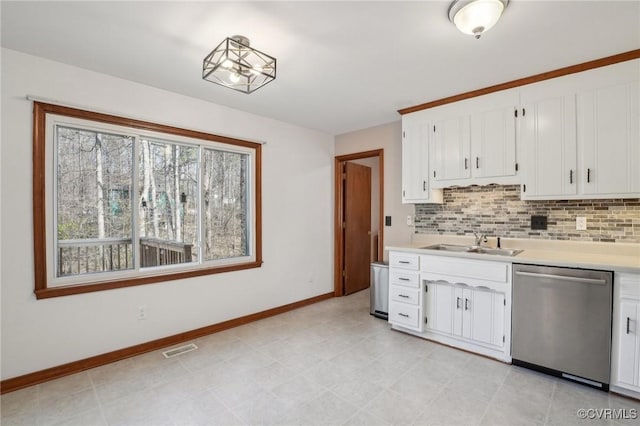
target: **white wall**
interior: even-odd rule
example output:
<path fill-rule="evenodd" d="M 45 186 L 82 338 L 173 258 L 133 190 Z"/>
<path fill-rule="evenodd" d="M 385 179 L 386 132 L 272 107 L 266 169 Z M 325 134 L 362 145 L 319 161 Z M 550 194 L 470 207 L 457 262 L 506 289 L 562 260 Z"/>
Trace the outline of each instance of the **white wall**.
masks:
<path fill-rule="evenodd" d="M 402 184 L 401 176 L 402 164 L 402 158 L 401 121 L 391 123 L 336 136 L 335 149 L 335 155 L 344 155 L 378 149 L 384 149 L 384 163 L 383 167 L 384 177 L 384 216 L 392 216 L 392 227 L 384 226 L 384 246 L 407 244 L 411 242 L 411 238 L 415 227 L 406 225 L 406 219 L 408 215 L 414 215 L 414 208 L 412 204 L 405 205 L 401 204 Z M 385 251 L 385 260 L 388 260 L 388 252 Z"/>
<path fill-rule="evenodd" d="M 2 53 L 2 120 L 1 195 L 2 267 L 0 278 L 2 297 L 2 380 L 227 320 L 333 291 L 333 170 L 334 140 L 332 136 L 128 81 L 4 49 Z M 120 289 L 40 300 L 34 298 L 32 230 L 32 103 L 24 99 L 27 94 L 62 101 L 124 116 L 245 139 L 268 141 L 263 148 L 263 268 Z M 137 305 L 146 305 L 148 318 L 142 321 L 136 319 Z M 210 86 L 203 82 L 203 91 Z"/>

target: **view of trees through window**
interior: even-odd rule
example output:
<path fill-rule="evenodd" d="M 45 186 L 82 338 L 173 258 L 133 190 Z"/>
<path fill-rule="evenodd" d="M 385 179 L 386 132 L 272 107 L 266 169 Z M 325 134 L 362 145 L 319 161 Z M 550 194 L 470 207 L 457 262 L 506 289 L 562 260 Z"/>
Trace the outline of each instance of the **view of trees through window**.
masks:
<path fill-rule="evenodd" d="M 223 259 L 249 255 L 247 175 L 248 154 L 227 151 L 165 141 L 99 132 L 85 129 L 56 126 L 56 179 L 57 277 Z M 138 177 L 134 179 L 134 159 L 137 147 Z M 138 237 L 137 247 L 132 247 L 135 233 Z M 140 254 L 136 266 L 135 250 Z M 137 202 L 137 218 L 133 207 Z"/>

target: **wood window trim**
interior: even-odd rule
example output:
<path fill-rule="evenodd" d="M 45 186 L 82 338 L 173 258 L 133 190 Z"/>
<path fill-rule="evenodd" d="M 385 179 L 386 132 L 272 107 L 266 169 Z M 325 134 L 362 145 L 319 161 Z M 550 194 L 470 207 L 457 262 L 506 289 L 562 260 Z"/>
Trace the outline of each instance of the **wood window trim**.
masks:
<path fill-rule="evenodd" d="M 40 299 L 86 293 L 188 278 L 205 275 L 229 272 L 261 267 L 262 263 L 262 205 L 261 185 L 262 179 L 261 144 L 234 138 L 107 114 L 88 111 L 75 108 L 34 101 L 33 108 L 33 219 L 34 245 L 34 275 L 36 299 Z M 46 225 L 46 118 L 47 114 L 52 114 L 151 131 L 254 149 L 255 153 L 255 174 L 253 183 L 255 188 L 255 260 L 243 263 L 200 268 L 148 276 L 135 277 L 84 284 L 51 287 L 47 287 L 47 248 Z"/>
<path fill-rule="evenodd" d="M 400 115 L 407 114 L 444 105 L 497 92 L 564 76 L 589 70 L 615 64 L 640 58 L 640 49 L 634 50 L 566 67 L 499 84 L 455 95 L 425 103 L 401 109 L 397 111 Z"/>

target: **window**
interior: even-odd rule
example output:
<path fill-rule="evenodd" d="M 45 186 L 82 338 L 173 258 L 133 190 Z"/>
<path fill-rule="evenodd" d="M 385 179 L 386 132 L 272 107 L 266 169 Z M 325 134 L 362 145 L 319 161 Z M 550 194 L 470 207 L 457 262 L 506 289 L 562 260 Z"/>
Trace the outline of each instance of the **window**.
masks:
<path fill-rule="evenodd" d="M 256 143 L 135 120 L 36 102 L 34 107 L 34 230 L 36 297 L 45 298 L 143 284 L 256 267 L 261 265 L 260 175 L 261 145 Z"/>

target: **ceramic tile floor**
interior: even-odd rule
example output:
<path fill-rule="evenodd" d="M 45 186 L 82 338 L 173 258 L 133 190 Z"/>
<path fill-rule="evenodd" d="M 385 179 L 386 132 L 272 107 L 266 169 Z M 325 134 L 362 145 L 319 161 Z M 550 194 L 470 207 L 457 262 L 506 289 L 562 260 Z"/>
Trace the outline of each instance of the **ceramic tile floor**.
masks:
<path fill-rule="evenodd" d="M 2 396 L 1 426 L 20 425 L 296 425 L 593 425 L 640 425 L 640 420 L 580 420 L 575 413 L 579 408 L 640 410 L 640 402 L 608 394 L 453 349 L 390 330 L 386 322 L 368 315 L 369 294 L 365 291 L 347 297 L 332 299 L 284 314 L 196 340 L 199 349 L 168 360 L 154 352 L 11 393 Z"/>

